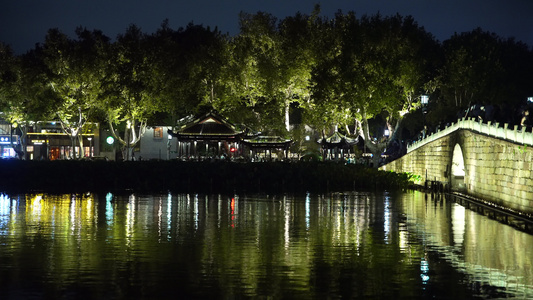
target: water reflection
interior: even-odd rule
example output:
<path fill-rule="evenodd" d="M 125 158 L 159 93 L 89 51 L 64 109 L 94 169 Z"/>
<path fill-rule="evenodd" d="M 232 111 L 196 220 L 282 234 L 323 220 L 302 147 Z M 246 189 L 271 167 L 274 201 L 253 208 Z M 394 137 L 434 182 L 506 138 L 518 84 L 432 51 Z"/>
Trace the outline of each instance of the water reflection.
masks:
<path fill-rule="evenodd" d="M 533 276 L 531 266 L 533 237 L 480 215 L 444 198 L 431 199 L 419 191 L 405 194 L 371 193 L 290 196 L 155 195 L 44 195 L 0 196 L 0 288 L 7 299 L 30 298 L 117 298 L 231 297 L 352 298 L 402 298 L 423 297 L 448 298 L 517 296 L 532 297 Z"/>
<path fill-rule="evenodd" d="M 408 231 L 418 235 L 426 248 L 438 253 L 451 263 L 453 267 L 470 276 L 470 280 L 478 285 L 485 285 L 495 289 L 512 293 L 518 297 L 533 297 L 533 271 L 532 267 L 533 255 L 533 249 L 526 245 L 533 245 L 533 236 L 483 216 L 458 204 L 441 198 L 427 200 L 427 195 L 420 193 L 413 193 L 412 197 L 404 196 L 403 205 L 408 216 Z"/>

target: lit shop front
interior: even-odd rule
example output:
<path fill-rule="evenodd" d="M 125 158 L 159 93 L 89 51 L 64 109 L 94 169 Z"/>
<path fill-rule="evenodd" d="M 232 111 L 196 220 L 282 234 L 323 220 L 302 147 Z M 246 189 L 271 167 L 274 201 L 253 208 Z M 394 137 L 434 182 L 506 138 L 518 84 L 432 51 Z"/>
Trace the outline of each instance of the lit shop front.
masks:
<path fill-rule="evenodd" d="M 37 125 L 35 132 L 28 132 L 27 137 L 27 147 L 26 145 L 27 158 L 31 160 L 46 160 L 69 159 L 76 159 L 98 155 L 99 151 L 99 135 L 98 124 L 93 124 L 82 134 L 73 138 L 62 131 L 55 122 L 48 122 Z"/>
<path fill-rule="evenodd" d="M 94 134 L 82 134 L 83 143 L 83 147 L 81 148 L 77 137 L 74 141 L 75 147 L 70 137 L 65 134 L 43 133 L 28 133 L 28 137 L 27 154 L 30 160 L 46 160 L 69 159 L 87 157 L 91 157 L 96 154 L 95 147 L 93 143 L 95 140 Z"/>
<path fill-rule="evenodd" d="M 16 136 L 11 137 L 10 135 L 0 135 L 0 155 L 2 159 L 11 158 L 15 157 L 16 156 L 16 152 L 14 150 L 12 146 L 11 140 L 13 139 L 13 144 L 17 144 L 18 142 L 18 137 Z"/>
<path fill-rule="evenodd" d="M 11 135 L 11 124 L 0 118 L 0 158 L 3 159 L 12 158 L 16 156 L 16 153 L 13 148 L 13 145 L 16 145 L 18 142 L 18 137 L 15 135 Z"/>

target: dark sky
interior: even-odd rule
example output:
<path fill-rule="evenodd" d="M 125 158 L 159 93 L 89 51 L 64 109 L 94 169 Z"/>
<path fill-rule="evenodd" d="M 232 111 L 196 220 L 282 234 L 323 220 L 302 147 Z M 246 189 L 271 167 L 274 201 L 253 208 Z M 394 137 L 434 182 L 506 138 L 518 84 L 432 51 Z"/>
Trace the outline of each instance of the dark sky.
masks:
<path fill-rule="evenodd" d="M 76 26 L 102 30 L 107 36 L 114 38 L 131 24 L 139 25 L 144 32 L 151 33 L 157 29 L 164 19 L 169 19 L 170 26 L 175 29 L 186 26 L 190 22 L 218 28 L 233 35 L 238 33 L 238 15 L 240 11 L 252 13 L 263 11 L 270 13 L 281 19 L 299 11 L 306 14 L 311 12 L 316 1 L 304 0 L 193 0 L 189 1 L 173 0 L 0 0 L 0 41 L 10 45 L 18 55 L 32 48 L 37 42 L 42 42 L 48 29 L 57 27 L 64 33 L 73 35 Z M 340 0 L 321 1 L 322 15 L 332 17 L 339 8 L 344 12 L 353 11 L 359 16 L 379 12 L 383 15 L 392 15 L 398 13 L 405 16 L 412 15 L 419 24 L 441 41 L 447 39 L 456 32 L 461 33 L 479 27 L 503 37 L 513 37 L 533 46 L 533 0 Z"/>

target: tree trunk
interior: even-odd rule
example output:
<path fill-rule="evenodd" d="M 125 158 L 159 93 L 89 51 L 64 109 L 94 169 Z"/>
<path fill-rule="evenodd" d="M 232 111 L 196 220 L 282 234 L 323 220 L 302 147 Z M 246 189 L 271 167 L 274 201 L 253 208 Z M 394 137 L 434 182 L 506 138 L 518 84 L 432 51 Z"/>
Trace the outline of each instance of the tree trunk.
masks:
<path fill-rule="evenodd" d="M 27 123 L 26 125 L 17 127 L 14 129 L 12 127 L 10 134 L 10 139 L 11 145 L 15 152 L 17 156 L 20 160 L 24 160 L 25 158 L 25 151 L 27 143 Z M 19 140 L 18 144 L 13 144 L 13 130 L 18 130 L 17 129 L 20 131 L 20 136 L 18 133 L 17 136 L 19 136 Z"/>
<path fill-rule="evenodd" d="M 131 134 L 131 130 L 130 125 L 128 125 L 125 131 L 124 136 L 124 141 L 126 141 L 126 143 L 123 155 L 126 161 L 129 161 L 131 156 Z"/>
<path fill-rule="evenodd" d="M 123 156 L 126 160 L 130 160 L 133 156 L 133 150 L 136 144 L 140 141 L 141 137 L 144 133 L 146 128 L 146 121 L 144 120 L 139 122 L 139 126 L 135 126 L 137 121 L 129 119 L 124 134 L 124 138 L 121 138 L 119 134 L 115 130 L 114 126 L 112 122 L 108 120 L 112 135 L 117 139 L 122 146 L 122 150 Z M 136 127 L 138 127 L 138 132 L 134 131 Z"/>
<path fill-rule="evenodd" d="M 76 137 L 71 135 L 70 139 L 71 139 L 72 155 L 72 159 L 76 159 L 76 141 L 75 143 Z"/>
<path fill-rule="evenodd" d="M 83 145 L 83 137 L 80 133 L 78 136 L 78 140 L 80 149 L 79 154 L 80 158 L 86 157 L 85 156 L 85 151 Z"/>
<path fill-rule="evenodd" d="M 288 133 L 290 130 L 290 100 L 292 92 L 292 88 L 289 88 L 286 92 L 284 104 L 284 115 L 285 127 Z"/>
<path fill-rule="evenodd" d="M 290 130 L 290 103 L 288 99 L 286 99 L 285 104 L 285 109 L 284 107 L 285 113 L 285 127 L 288 133 Z"/>
<path fill-rule="evenodd" d="M 385 148 L 387 144 L 386 142 L 374 141 L 373 142 L 370 136 L 368 121 L 366 117 L 366 113 L 363 108 L 362 115 L 362 130 L 364 135 L 365 141 L 365 146 L 370 150 L 373 155 L 373 168 L 378 168 L 379 166 L 379 162 L 381 158 L 381 154 Z"/>

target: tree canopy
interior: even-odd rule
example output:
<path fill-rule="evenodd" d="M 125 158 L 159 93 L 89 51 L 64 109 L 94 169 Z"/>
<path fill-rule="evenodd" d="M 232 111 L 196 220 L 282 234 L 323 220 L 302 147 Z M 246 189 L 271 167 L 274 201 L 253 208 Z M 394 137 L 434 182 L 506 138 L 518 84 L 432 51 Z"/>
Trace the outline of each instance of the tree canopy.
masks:
<path fill-rule="evenodd" d="M 84 122 L 106 120 L 116 138 L 130 151 L 151 119 L 163 125 L 175 125 L 178 119 L 207 110 L 217 110 L 239 123 L 246 123 L 260 131 L 287 136 L 293 134 L 295 122 L 307 125 L 323 135 L 339 130 L 349 135 L 360 136 L 375 154 L 380 153 L 391 139 L 401 139 L 402 120 L 413 119 L 420 120 L 420 95 L 430 95 L 432 112 L 424 119 L 433 124 L 445 121 L 475 103 L 490 105 L 523 105 L 527 96 L 533 95 L 531 89 L 533 61 L 532 49 L 523 43 L 478 29 L 455 35 L 440 43 L 410 16 L 383 16 L 379 14 L 359 17 L 353 12 L 344 13 L 340 11 L 331 19 L 320 17 L 320 7 L 316 6 L 310 15 L 298 13 L 280 20 L 266 12 L 239 14 L 240 33 L 233 37 L 223 34 L 218 30 L 191 23 L 184 28 L 172 29 L 165 20 L 156 32 L 149 34 L 133 24 L 113 41 L 100 31 L 77 28 L 74 39 L 56 29 L 49 30 L 43 42 L 24 55 L 14 55 L 8 46 L 0 44 L 0 103 L 4 119 L 17 126 L 32 120 L 58 120 L 72 137 L 82 130 Z M 421 122 L 408 121 L 405 125 L 411 133 L 421 127 Z M 390 134 L 385 137 L 383 129 L 388 129 Z"/>

